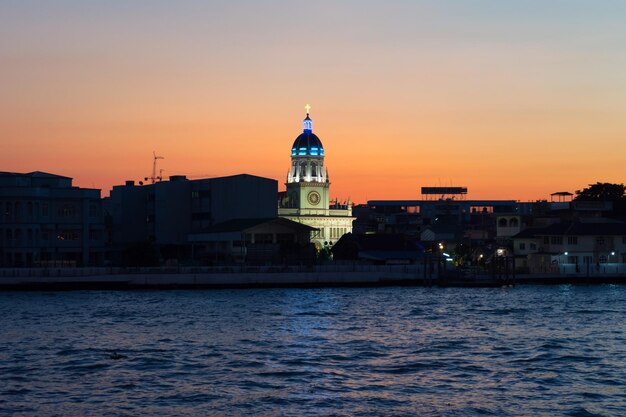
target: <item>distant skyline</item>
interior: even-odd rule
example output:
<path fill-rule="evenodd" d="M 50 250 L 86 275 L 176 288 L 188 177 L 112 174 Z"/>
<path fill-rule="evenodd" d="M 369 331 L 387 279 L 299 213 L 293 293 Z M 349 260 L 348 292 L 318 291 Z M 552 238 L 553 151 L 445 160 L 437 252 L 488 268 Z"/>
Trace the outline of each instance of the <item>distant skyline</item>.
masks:
<path fill-rule="evenodd" d="M 324 143 L 333 196 L 360 203 L 370 199 L 419 199 L 421 186 L 457 185 L 469 187 L 469 198 L 543 200 L 555 191 L 574 191 L 596 181 L 624 183 L 626 172 L 626 2 L 622 1 L 391 1 L 151 1 L 105 2 L 24 0 L 0 2 L 0 171 L 27 172 L 37 170 L 73 177 L 77 186 L 101 188 L 106 196 L 112 186 L 151 175 L 153 151 L 166 158 L 158 163 L 165 177 L 180 174 L 192 177 L 219 176 L 246 173 L 278 179 L 281 190 L 289 167 L 292 141 L 300 133 L 305 104 L 310 103 L 315 132 Z"/>

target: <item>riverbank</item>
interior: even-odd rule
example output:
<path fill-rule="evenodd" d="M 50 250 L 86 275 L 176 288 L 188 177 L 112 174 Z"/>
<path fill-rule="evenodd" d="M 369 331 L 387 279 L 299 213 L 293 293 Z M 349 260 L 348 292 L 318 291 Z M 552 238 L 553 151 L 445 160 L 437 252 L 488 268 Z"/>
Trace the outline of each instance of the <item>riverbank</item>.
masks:
<path fill-rule="evenodd" d="M 0 290 L 117 290 L 162 289 L 259 288 L 270 287 L 332 287 L 407 286 L 477 287 L 496 287 L 514 285 L 606 284 L 626 284 L 626 274 L 577 275 L 571 274 L 534 274 L 499 276 L 484 275 L 466 276 L 443 274 L 420 265 L 400 266 L 345 265 L 341 266 L 293 267 L 260 267 L 180 268 L 116 269 L 108 268 L 38 269 L 0 269 Z"/>

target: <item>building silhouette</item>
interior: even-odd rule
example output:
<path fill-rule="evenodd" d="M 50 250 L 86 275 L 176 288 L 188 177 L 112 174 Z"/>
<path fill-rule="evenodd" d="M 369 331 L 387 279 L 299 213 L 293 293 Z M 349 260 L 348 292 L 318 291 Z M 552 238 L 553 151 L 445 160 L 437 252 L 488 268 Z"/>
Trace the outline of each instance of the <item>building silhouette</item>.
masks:
<path fill-rule="evenodd" d="M 0 265 L 5 266 L 84 266 L 103 265 L 105 257 L 105 231 L 100 194 L 100 190 L 81 188 L 72 185 L 73 178 L 37 171 L 29 173 L 0 172 Z"/>
<path fill-rule="evenodd" d="M 146 185 L 136 185 L 134 181 L 127 181 L 124 185 L 114 186 L 105 204 L 110 224 L 112 259 L 114 263 L 123 263 L 123 253 L 130 245 L 142 242 L 150 242 L 158 246 L 165 259 L 178 259 L 191 258 L 192 254 L 189 235 L 233 219 L 272 218 L 276 217 L 277 180 L 245 174 L 231 176 L 190 180 L 183 176 L 171 176 L 168 181 L 162 181 Z"/>

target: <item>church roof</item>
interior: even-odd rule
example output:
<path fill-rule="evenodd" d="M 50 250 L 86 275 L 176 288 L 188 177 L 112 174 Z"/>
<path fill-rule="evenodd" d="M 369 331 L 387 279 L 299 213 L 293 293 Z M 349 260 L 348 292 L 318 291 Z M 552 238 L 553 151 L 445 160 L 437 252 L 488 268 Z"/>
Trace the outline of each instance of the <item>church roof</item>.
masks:
<path fill-rule="evenodd" d="M 315 134 L 310 131 L 305 131 L 297 137 L 294 142 L 292 148 L 292 156 L 324 156 L 324 150 L 321 141 Z"/>
<path fill-rule="evenodd" d="M 309 115 L 310 106 L 308 104 L 304 107 L 307 111 L 305 119 L 303 121 L 303 133 L 298 136 L 295 140 L 292 147 L 292 156 L 324 156 L 324 150 L 320 139 L 313 133 L 313 122 Z"/>

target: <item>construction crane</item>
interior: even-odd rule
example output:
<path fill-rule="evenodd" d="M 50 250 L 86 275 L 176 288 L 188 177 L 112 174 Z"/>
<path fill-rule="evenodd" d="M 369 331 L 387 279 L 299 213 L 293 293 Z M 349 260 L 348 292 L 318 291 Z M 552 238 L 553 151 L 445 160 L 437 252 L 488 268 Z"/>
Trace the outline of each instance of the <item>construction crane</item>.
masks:
<path fill-rule="evenodd" d="M 157 160 L 160 159 L 164 159 L 164 157 L 159 156 L 158 157 L 154 151 L 153 152 L 153 164 L 152 173 L 151 177 L 145 177 L 144 180 L 146 181 L 150 180 L 153 185 L 157 180 L 160 181 L 162 180 L 162 169 L 160 170 L 160 174 L 158 177 L 156 173 L 157 171 Z"/>

